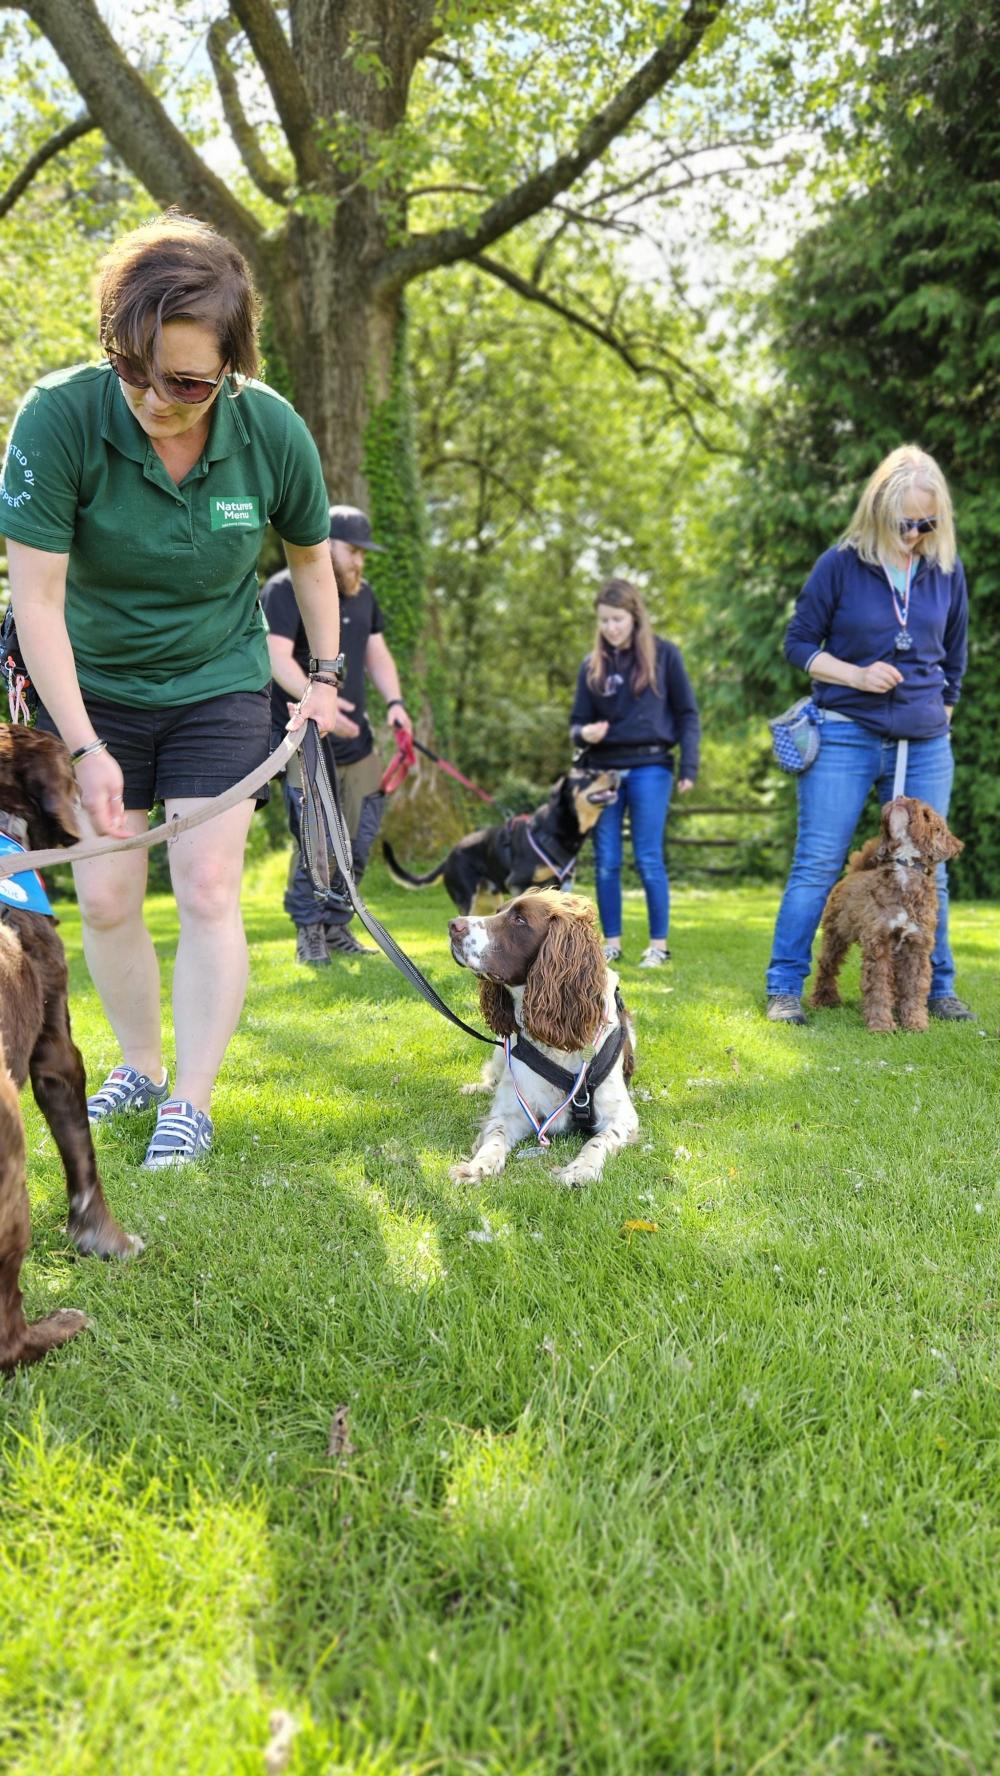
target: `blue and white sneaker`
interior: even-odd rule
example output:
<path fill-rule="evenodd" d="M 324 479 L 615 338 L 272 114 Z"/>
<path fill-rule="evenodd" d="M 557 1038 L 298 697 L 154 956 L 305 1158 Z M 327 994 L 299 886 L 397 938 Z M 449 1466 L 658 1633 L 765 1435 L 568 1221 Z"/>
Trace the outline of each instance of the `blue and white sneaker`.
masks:
<path fill-rule="evenodd" d="M 94 1126 L 120 1114 L 138 1113 L 159 1105 L 169 1097 L 169 1079 L 165 1072 L 162 1084 L 157 1085 L 148 1077 L 122 1064 L 111 1071 L 97 1092 L 87 1099 L 88 1121 Z"/>
<path fill-rule="evenodd" d="M 159 1169 L 188 1165 L 203 1159 L 211 1149 L 214 1131 L 212 1122 L 207 1113 L 197 1110 L 190 1101 L 172 1099 L 160 1105 L 156 1127 L 150 1140 L 143 1163 L 143 1169 Z"/>

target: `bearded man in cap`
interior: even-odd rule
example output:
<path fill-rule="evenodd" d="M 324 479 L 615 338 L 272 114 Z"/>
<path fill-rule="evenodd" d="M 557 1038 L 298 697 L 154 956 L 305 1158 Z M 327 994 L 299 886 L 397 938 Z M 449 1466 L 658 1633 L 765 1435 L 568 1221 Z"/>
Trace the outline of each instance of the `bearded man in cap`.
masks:
<path fill-rule="evenodd" d="M 360 880 L 382 818 L 385 799 L 379 788 L 383 768 L 374 750 L 374 738 L 365 708 L 366 673 L 386 703 L 390 720 L 413 731 L 401 694 L 397 667 L 384 636 L 384 618 L 364 573 L 366 553 L 384 551 L 373 539 L 368 515 L 354 506 L 337 505 L 330 507 L 330 551 L 339 591 L 343 674 L 336 727 L 324 741 L 328 766 L 337 771 L 343 810 L 351 838 L 355 880 Z M 283 905 L 297 928 L 296 961 L 307 966 L 328 965 L 332 955 L 369 956 L 380 953 L 358 942 L 348 927 L 353 914 L 350 903 L 319 906 L 301 856 L 300 835 L 302 796 L 298 756 L 292 756 L 285 782 L 285 801 L 295 846 Z M 298 700 L 308 684 L 309 646 L 287 569 L 269 578 L 259 595 L 269 629 L 268 642 L 272 672 L 272 744 L 277 744 L 287 724 L 289 702 Z"/>

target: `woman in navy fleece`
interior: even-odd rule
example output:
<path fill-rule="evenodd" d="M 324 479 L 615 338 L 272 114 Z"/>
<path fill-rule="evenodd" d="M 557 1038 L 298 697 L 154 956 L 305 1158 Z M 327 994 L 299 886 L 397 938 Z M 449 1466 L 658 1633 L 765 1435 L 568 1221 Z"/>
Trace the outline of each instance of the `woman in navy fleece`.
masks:
<path fill-rule="evenodd" d="M 953 773 L 949 726 L 966 664 L 968 607 L 965 577 L 956 549 L 951 503 L 946 481 L 934 459 L 914 446 L 903 446 L 884 459 L 867 483 L 844 539 L 819 558 L 800 595 L 784 641 L 787 659 L 811 675 L 813 700 L 821 713 L 821 746 L 815 762 L 798 778 L 799 820 L 795 856 L 777 920 L 767 982 L 767 1017 L 773 1022 L 805 1023 L 800 994 L 811 965 L 811 946 L 830 887 L 838 877 L 869 791 L 876 785 L 882 804 L 892 797 L 898 742 L 909 741 L 904 790 L 947 816 Z M 933 954 L 929 1010 L 941 1019 L 970 1019 L 972 1014 L 954 992 L 954 964 L 948 941 L 947 879 L 944 864 L 938 868 L 939 915 Z"/>
<path fill-rule="evenodd" d="M 572 740 L 586 745 L 588 763 L 624 773 L 618 800 L 603 812 L 594 830 L 596 886 L 607 960 L 621 959 L 622 905 L 621 882 L 623 817 L 629 809 L 635 865 L 645 888 L 650 940 L 638 966 L 656 968 L 668 960 L 669 887 L 664 858 L 663 836 L 673 779 L 672 747 L 680 745 L 679 791 L 691 790 L 698 768 L 699 724 L 697 705 L 678 647 L 654 634 L 642 599 L 632 583 L 612 578 L 602 586 L 596 598 L 597 628 L 593 649 L 581 665 L 571 717 Z"/>

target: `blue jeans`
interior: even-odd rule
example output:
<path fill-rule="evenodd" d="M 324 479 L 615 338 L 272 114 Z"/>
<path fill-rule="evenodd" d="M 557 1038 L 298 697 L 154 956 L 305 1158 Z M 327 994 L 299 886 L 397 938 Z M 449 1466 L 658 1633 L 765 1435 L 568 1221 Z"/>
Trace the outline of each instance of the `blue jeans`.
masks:
<path fill-rule="evenodd" d="M 811 947 L 829 891 L 840 874 L 858 821 L 872 785 L 877 785 L 880 804 L 892 798 L 897 744 L 852 722 L 823 722 L 820 750 L 814 764 L 798 778 L 799 818 L 795 854 L 776 923 L 766 991 L 799 995 L 811 966 Z M 949 734 L 934 739 L 910 741 L 904 793 L 924 801 L 947 817 L 954 767 Z M 939 908 L 932 962 L 931 997 L 954 993 L 955 966 L 948 942 L 948 891 L 945 865 L 939 865 L 936 874 Z"/>
<path fill-rule="evenodd" d="M 669 922 L 669 885 L 664 857 L 663 838 L 673 779 L 672 769 L 658 763 L 633 767 L 624 774 L 616 802 L 604 810 L 594 828 L 595 880 L 601 924 L 606 937 L 620 937 L 622 929 L 621 871 L 623 858 L 623 821 L 626 807 L 630 815 L 634 861 L 645 890 L 650 938 L 666 940 Z"/>

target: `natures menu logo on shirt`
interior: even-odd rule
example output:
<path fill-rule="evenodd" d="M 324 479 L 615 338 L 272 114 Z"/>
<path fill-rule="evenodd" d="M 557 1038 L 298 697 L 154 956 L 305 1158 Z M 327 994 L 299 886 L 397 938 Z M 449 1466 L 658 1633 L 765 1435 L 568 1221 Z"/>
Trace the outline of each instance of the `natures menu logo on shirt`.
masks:
<path fill-rule="evenodd" d="M 211 496 L 210 501 L 210 521 L 212 531 L 232 529 L 256 529 L 260 527 L 259 508 L 259 500 L 256 496 L 250 497 L 229 497 Z"/>

